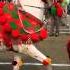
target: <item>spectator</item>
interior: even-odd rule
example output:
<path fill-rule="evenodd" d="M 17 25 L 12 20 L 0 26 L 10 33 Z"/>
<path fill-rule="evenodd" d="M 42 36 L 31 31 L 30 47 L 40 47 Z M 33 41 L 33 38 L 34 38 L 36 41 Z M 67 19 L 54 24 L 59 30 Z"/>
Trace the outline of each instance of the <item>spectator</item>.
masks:
<path fill-rule="evenodd" d="M 59 26 L 61 22 L 61 16 L 58 16 L 56 10 L 57 7 L 54 6 L 57 3 L 59 5 L 61 4 L 58 1 L 54 0 L 54 3 L 52 4 L 52 7 L 51 7 L 51 28 L 50 28 L 50 36 L 54 36 L 55 35 L 56 37 L 59 36 Z M 52 9 L 53 9 L 53 12 L 52 12 Z M 58 14 L 62 12 L 59 12 Z M 58 3 L 59 3 L 59 4 Z M 59 10 L 60 10 L 60 9 Z"/>
<path fill-rule="evenodd" d="M 54 29 L 56 29 L 55 36 L 58 36 L 59 34 L 59 26 L 60 20 L 59 22 L 60 18 L 56 16 L 52 16 L 51 13 L 51 8 L 54 2 L 57 2 L 57 0 L 41 0 L 43 1 L 45 5 L 44 5 L 46 9 L 45 8 L 44 16 L 45 14 L 45 19 L 49 19 L 49 23 L 51 23 L 50 34 L 50 36 L 53 36 L 54 34 Z"/>

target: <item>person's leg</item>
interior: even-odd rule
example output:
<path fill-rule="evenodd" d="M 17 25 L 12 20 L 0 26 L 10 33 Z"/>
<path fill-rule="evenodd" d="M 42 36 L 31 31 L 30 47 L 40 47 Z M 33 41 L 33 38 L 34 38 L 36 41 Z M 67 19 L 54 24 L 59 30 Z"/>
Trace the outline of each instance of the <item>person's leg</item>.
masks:
<path fill-rule="evenodd" d="M 56 30 L 55 32 L 55 36 L 58 36 L 59 34 L 59 27 L 60 21 L 60 17 L 56 16 L 55 19 L 55 23 L 54 21 Z"/>
<path fill-rule="evenodd" d="M 54 17 L 51 17 L 50 29 L 50 36 L 53 36 L 54 34 L 54 30 L 55 26 L 54 21 L 55 21 Z"/>

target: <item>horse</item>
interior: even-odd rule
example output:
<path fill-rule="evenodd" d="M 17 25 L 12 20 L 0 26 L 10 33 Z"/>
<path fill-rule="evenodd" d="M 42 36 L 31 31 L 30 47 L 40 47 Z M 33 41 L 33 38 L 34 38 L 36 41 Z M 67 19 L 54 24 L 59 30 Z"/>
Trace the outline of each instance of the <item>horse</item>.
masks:
<path fill-rule="evenodd" d="M 21 41 L 18 40 L 18 41 L 16 40 L 14 42 L 12 47 L 13 48 L 13 52 L 16 51 L 19 53 L 25 54 L 28 55 L 36 59 L 37 60 L 44 64 L 44 65 L 50 65 L 51 64 L 51 59 L 43 54 L 44 54 L 39 51 L 32 42 L 30 38 L 26 41 L 26 43 L 24 43 Z M 44 9 L 40 9 L 40 8 L 44 8 L 44 3 L 41 0 L 32 0 L 31 2 L 30 0 L 13 0 L 12 3 L 16 5 L 19 6 L 19 9 L 21 11 L 25 10 L 27 12 L 31 13 L 29 15 L 33 15 L 34 17 L 32 17 L 36 19 L 36 18 L 39 19 L 39 21 L 41 21 L 42 22 L 43 12 L 44 12 Z M 23 63 L 20 57 L 19 57 L 19 55 L 16 55 L 14 56 L 14 59 L 12 63 L 13 66 L 13 70 L 19 70 Z M 3 38 L 2 38 L 2 34 L 1 34 L 0 41 L 1 41 L 1 43 L 3 43 Z M 22 23 L 21 19 L 20 19 L 20 14 L 18 10 L 18 16 L 19 16 L 20 21 Z M 36 6 L 39 7 L 39 8 L 29 7 L 31 5 L 36 7 Z M 28 31 L 25 30 L 27 33 Z M 35 18 L 35 17 L 37 17 Z M 6 46 L 8 46 L 6 45 Z M 29 33 L 30 33 L 30 32 Z"/>

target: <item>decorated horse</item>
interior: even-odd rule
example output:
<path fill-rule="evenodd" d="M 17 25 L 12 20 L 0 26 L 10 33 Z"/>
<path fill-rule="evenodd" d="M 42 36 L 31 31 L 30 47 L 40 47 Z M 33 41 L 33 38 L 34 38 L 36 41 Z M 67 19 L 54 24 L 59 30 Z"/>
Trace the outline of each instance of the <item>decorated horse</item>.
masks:
<path fill-rule="evenodd" d="M 43 14 L 43 10 L 41 9 L 30 7 L 24 6 L 27 5 L 31 5 L 41 7 L 43 8 L 44 7 L 44 3 L 40 0 L 31 0 L 33 1 L 27 0 L 14 0 L 10 2 L 10 3 L 6 1 L 2 2 L 0 2 L 0 44 L 3 48 L 3 44 L 6 48 L 6 49 L 11 50 L 14 52 L 16 52 L 28 55 L 36 59 L 45 65 L 46 65 L 46 66 L 51 64 L 51 59 L 48 57 L 47 57 L 43 54 L 36 48 L 34 44 L 44 39 L 46 39 L 48 34 L 46 33 L 48 32 L 46 28 L 45 29 L 45 25 L 42 21 Z M 16 56 L 15 54 L 14 59 L 12 63 L 13 67 L 13 70 L 19 70 L 23 63 L 21 59 L 17 54 Z"/>

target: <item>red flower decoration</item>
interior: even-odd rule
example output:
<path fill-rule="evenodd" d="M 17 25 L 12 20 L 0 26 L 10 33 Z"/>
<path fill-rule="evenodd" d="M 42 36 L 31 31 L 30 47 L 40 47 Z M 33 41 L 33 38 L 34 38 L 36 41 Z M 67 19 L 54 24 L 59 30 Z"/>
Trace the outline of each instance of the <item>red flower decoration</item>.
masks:
<path fill-rule="evenodd" d="M 39 35 L 37 33 L 33 33 L 32 35 L 31 33 L 31 38 L 33 41 L 34 42 L 40 41 L 39 40 Z"/>
<path fill-rule="evenodd" d="M 43 39 L 47 38 L 48 34 L 46 29 L 42 29 L 40 32 L 40 38 Z"/>
<path fill-rule="evenodd" d="M 10 23 L 5 23 L 2 27 L 3 31 L 6 32 L 11 32 L 11 28 L 9 24 Z"/>
<path fill-rule="evenodd" d="M 6 22 L 6 17 L 4 15 L 0 17 L 0 24 L 5 24 Z"/>
<path fill-rule="evenodd" d="M 17 30 L 12 30 L 12 35 L 14 38 L 18 38 L 20 34 L 18 30 L 16 29 Z"/>
<path fill-rule="evenodd" d="M 3 15 L 6 17 L 7 21 L 11 22 L 13 19 L 11 15 L 12 14 L 6 13 Z"/>
<path fill-rule="evenodd" d="M 0 8 L 3 8 L 5 4 L 4 2 L 0 2 Z"/>

